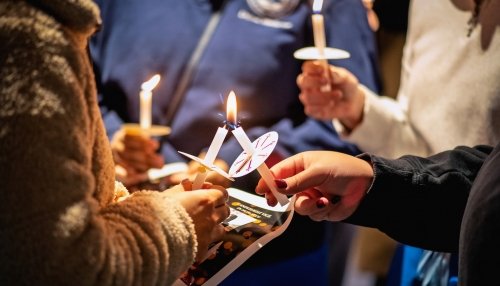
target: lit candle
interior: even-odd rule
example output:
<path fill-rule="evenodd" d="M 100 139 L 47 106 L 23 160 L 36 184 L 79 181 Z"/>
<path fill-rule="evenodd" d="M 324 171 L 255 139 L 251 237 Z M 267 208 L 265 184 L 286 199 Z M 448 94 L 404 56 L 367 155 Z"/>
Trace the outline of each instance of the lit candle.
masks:
<path fill-rule="evenodd" d="M 224 128 L 218 127 L 217 131 L 203 160 L 205 164 L 209 166 L 213 164 L 219 151 L 228 132 L 228 130 Z M 193 189 L 200 189 L 205 181 L 208 174 L 208 170 L 205 167 L 201 166 L 193 182 Z"/>
<path fill-rule="evenodd" d="M 227 106 L 228 110 L 227 115 L 229 124 L 233 134 L 248 156 L 252 156 L 255 152 L 255 150 L 250 140 L 242 128 L 237 123 L 236 110 L 237 112 L 236 99 L 233 91 L 229 96 Z M 264 161 L 259 167 L 258 165 L 257 170 L 273 194 L 281 205 L 286 205 L 289 201 L 286 195 L 279 193 L 275 182 L 274 177 L 271 172 L 267 166 Z"/>
<path fill-rule="evenodd" d="M 325 34 L 324 19 L 323 15 L 321 13 L 323 2 L 323 0 L 314 0 L 312 10 L 313 8 L 312 21 L 314 41 L 315 46 L 318 52 L 319 59 L 323 67 L 326 74 L 329 79 L 329 71 L 328 73 L 329 68 L 327 60 L 325 56 L 326 40 Z M 331 89 L 329 84 L 326 84 L 321 87 L 321 91 L 330 91 Z"/>
<path fill-rule="evenodd" d="M 225 128 L 218 127 L 217 131 L 203 160 L 206 165 L 212 165 L 215 160 L 220 149 L 228 132 L 229 131 Z M 193 189 L 200 189 L 205 181 L 208 174 L 208 170 L 202 166 L 201 166 L 194 180 L 193 185 Z M 229 110 L 229 101 L 234 99 L 234 93 L 232 90 L 229 96 L 226 109 L 228 114 Z"/>
<path fill-rule="evenodd" d="M 152 105 L 152 91 L 160 81 L 160 75 L 156 74 L 149 80 L 141 84 L 140 101 L 140 127 L 143 129 L 150 129 L 152 120 L 152 111 L 151 113 Z"/>
<path fill-rule="evenodd" d="M 312 21 L 313 29 L 314 40 L 315 46 L 318 50 L 319 55 L 324 58 L 324 50 L 326 46 L 326 41 L 324 23 L 324 18 L 321 12 L 322 7 L 323 3 L 323 0 L 314 0 L 312 9 L 313 9 Z"/>

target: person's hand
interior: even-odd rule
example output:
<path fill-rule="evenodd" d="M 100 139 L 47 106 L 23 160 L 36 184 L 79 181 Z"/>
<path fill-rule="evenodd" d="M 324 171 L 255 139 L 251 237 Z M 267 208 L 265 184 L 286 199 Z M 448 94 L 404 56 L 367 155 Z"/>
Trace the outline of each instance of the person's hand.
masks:
<path fill-rule="evenodd" d="M 159 142 L 150 138 L 146 135 L 138 132 L 126 132 L 125 129 L 121 129 L 112 137 L 111 146 L 114 160 L 116 165 L 120 166 L 123 170 L 118 174 L 124 178 L 121 178 L 126 186 L 128 181 L 137 181 L 136 178 L 148 178 L 145 175 L 146 171 L 151 168 L 160 168 L 164 165 L 164 161 L 161 155 L 155 152 L 159 147 Z"/>
<path fill-rule="evenodd" d="M 186 210 L 192 219 L 194 224 L 198 243 L 198 249 L 196 257 L 196 262 L 201 260 L 206 256 L 210 244 L 221 240 L 225 230 L 221 224 L 230 214 L 229 208 L 226 204 L 228 197 L 227 190 L 220 186 L 205 183 L 202 190 L 191 190 L 191 182 L 183 179 L 182 184 L 165 191 L 171 196 L 177 200 Z M 186 191 L 178 191 L 183 189 Z"/>
<path fill-rule="evenodd" d="M 358 79 L 346 69 L 329 65 L 330 71 L 330 78 L 327 77 L 322 64 L 317 61 L 306 61 L 302 66 L 302 72 L 297 78 L 297 83 L 301 91 L 299 98 L 303 104 L 305 113 L 309 116 L 317 119 L 324 120 L 338 119 L 350 130 L 354 129 L 362 120 L 365 95 L 359 84 Z M 322 91 L 321 87 L 329 83 L 331 84 L 331 91 Z"/>
<path fill-rule="evenodd" d="M 326 220 L 335 221 L 342 220 L 353 214 L 370 186 L 373 179 L 373 170 L 371 164 L 363 160 L 346 154 L 328 151 L 309 151 L 292 156 L 274 165 L 271 170 L 277 179 L 278 190 L 285 194 L 296 194 L 295 209 L 299 214 L 306 215 L 315 221 Z M 265 194 L 268 201 L 271 205 L 275 205 L 277 201 L 261 178 L 256 188 L 256 193 Z"/>

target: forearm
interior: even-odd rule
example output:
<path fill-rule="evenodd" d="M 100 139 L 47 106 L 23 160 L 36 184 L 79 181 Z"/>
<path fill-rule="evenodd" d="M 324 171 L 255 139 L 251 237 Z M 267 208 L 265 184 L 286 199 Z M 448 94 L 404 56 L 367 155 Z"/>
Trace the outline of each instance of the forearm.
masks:
<path fill-rule="evenodd" d="M 363 155 L 362 158 L 372 161 L 375 173 L 374 183 L 355 213 L 345 221 L 352 223 L 380 229 L 395 239 L 404 243 L 430 249 L 450 252 L 458 250 L 458 240 L 461 221 L 472 183 L 484 160 L 492 149 L 488 147 L 479 147 L 475 148 L 459 147 L 451 151 L 444 152 L 428 158 L 421 158 L 413 156 L 406 156 L 396 160 L 389 160 L 374 156 Z"/>
<path fill-rule="evenodd" d="M 6 249 L 2 248 L 2 253 L 10 259 L 2 267 L 2 281 L 15 283 L 32 282 L 55 285 L 170 285 L 193 261 L 196 248 L 194 234 L 189 217 L 181 207 L 173 202 L 163 201 L 162 211 L 155 201 L 161 201 L 156 197 L 144 197 L 140 198 L 134 197 L 110 206 L 98 211 L 97 203 L 82 201 L 70 205 L 67 209 L 35 216 L 37 219 L 28 219 L 16 220 L 7 225 L 1 240 Z M 26 216 L 34 213 L 26 212 Z"/>

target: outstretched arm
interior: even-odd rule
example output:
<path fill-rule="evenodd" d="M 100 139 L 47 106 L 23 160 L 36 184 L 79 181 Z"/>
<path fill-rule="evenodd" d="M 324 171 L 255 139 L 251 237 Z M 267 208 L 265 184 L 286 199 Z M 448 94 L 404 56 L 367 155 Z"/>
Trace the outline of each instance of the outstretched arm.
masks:
<path fill-rule="evenodd" d="M 316 220 L 344 220 L 351 223 L 380 229 L 401 242 L 427 248 L 444 251 L 457 251 L 461 220 L 472 184 L 479 170 L 492 148 L 483 145 L 473 148 L 461 147 L 426 158 L 406 156 L 396 160 L 390 160 L 375 156 L 364 154 L 358 158 L 339 153 L 322 151 L 302 153 L 284 160 L 271 169 L 277 178 L 283 179 L 278 184 L 281 188 L 281 192 L 287 194 L 298 194 L 295 206 L 298 213 L 309 216 Z M 265 194 L 274 203 L 274 198 L 261 180 L 256 189 L 257 193 Z"/>
<path fill-rule="evenodd" d="M 397 160 L 389 160 L 374 156 L 364 155 L 364 159 L 371 160 L 376 176 L 371 190 L 362 202 L 357 212 L 346 221 L 378 228 L 399 241 L 424 248 L 450 252 L 458 250 L 458 241 L 462 217 L 472 184 L 484 161 L 493 148 L 485 146 L 479 146 L 474 148 L 460 147 L 425 158 L 413 156 L 405 156 Z"/>

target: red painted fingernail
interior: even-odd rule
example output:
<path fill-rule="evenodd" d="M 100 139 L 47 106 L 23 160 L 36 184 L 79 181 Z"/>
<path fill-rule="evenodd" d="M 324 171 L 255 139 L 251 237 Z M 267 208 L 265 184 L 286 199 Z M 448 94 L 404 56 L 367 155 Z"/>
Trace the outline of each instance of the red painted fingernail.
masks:
<path fill-rule="evenodd" d="M 320 209 L 325 207 L 326 205 L 326 203 L 322 200 L 320 199 L 316 201 L 316 204 L 317 208 L 321 208 Z"/>
<path fill-rule="evenodd" d="M 275 182 L 278 188 L 283 189 L 287 188 L 287 184 L 285 180 L 281 179 L 275 179 Z"/>
<path fill-rule="evenodd" d="M 266 198 L 267 202 L 268 205 L 270 206 L 274 206 L 278 203 L 273 200 L 269 198 Z"/>

